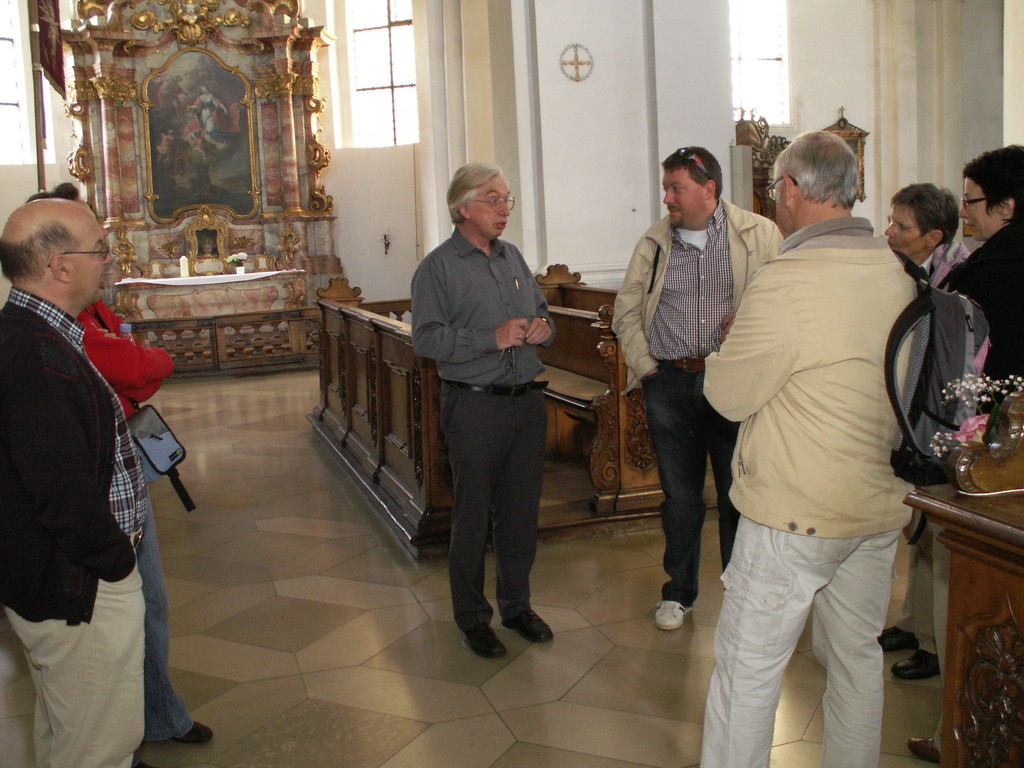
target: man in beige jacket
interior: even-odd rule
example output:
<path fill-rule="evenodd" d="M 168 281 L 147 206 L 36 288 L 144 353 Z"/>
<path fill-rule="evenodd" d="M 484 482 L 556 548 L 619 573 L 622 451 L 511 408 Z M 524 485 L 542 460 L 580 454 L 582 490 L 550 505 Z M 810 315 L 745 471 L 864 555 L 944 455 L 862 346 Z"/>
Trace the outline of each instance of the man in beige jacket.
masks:
<path fill-rule="evenodd" d="M 785 237 L 780 255 L 756 275 L 720 352 L 707 360 L 707 398 L 725 417 L 742 421 L 734 462 L 733 500 L 741 514 L 731 562 L 722 578 L 726 591 L 715 642 L 716 665 L 708 691 L 701 768 L 767 768 L 783 675 L 813 605 L 813 649 L 828 672 L 823 704 L 825 732 L 821 766 L 867 768 L 878 766 L 883 698 L 882 651 L 876 640 L 886 618 L 897 539 L 911 512 L 900 502 L 911 487 L 894 476 L 888 460 L 896 424 L 885 393 L 883 366 L 885 345 L 894 320 L 915 294 L 912 282 L 867 220 L 850 216 L 858 188 L 857 160 L 846 144 L 830 133 L 816 132 L 800 135 L 777 159 L 771 193 L 776 197 L 779 225 Z"/>
<path fill-rule="evenodd" d="M 704 359 L 719 348 L 723 329 L 731 321 L 748 281 L 764 262 L 777 254 L 782 238 L 773 222 L 721 200 L 722 170 L 716 158 L 703 147 L 684 147 L 672 153 L 662 162 L 664 199 L 668 214 L 645 233 L 636 246 L 616 301 L 613 324 L 629 371 L 626 392 L 642 385 L 649 433 L 657 459 L 664 499 L 660 511 L 666 542 L 663 562 L 668 578 L 654 613 L 657 627 L 664 630 L 676 630 L 697 598 L 701 532 L 706 512 L 703 493 L 709 454 L 718 496 L 719 543 L 723 569 L 728 564 L 739 514 L 729 500 L 730 465 L 739 424 L 724 418 L 709 405 L 704 393 Z"/>

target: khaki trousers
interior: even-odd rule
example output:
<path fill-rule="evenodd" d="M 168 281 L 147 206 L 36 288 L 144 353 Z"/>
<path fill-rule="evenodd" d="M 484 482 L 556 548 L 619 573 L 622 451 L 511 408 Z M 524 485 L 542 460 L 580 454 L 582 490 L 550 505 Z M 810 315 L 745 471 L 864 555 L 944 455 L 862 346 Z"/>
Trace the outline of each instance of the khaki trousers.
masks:
<path fill-rule="evenodd" d="M 9 621 L 24 646 L 36 692 L 34 739 L 37 768 L 130 768 L 134 749 L 141 743 L 144 726 L 143 703 L 143 633 L 144 605 L 137 568 L 124 580 L 113 583 L 100 580 L 91 622 L 70 626 L 64 620 L 28 621 L 5 606 Z"/>
<path fill-rule="evenodd" d="M 876 639 L 883 626 L 891 591 L 891 575 L 899 530 L 854 538 L 824 539 L 772 529 L 741 517 L 730 563 L 722 578 L 726 589 L 714 645 L 716 665 L 710 682 L 704 721 L 701 768 L 769 768 L 775 719 L 785 671 L 813 606 L 812 633 L 814 654 L 827 670 L 826 690 L 822 698 L 824 740 L 820 765 L 824 768 L 877 768 L 879 763 L 883 704 L 882 650 Z"/>

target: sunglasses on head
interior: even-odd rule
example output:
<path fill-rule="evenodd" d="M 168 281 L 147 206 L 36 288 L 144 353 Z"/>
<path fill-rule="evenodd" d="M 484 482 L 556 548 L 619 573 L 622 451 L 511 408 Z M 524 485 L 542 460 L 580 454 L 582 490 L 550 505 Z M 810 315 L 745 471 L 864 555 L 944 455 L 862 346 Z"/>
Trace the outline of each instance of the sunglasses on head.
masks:
<path fill-rule="evenodd" d="M 706 167 L 703 161 L 699 155 L 695 153 L 692 149 L 683 147 L 677 150 L 678 156 L 684 161 L 692 161 L 704 174 L 710 180 L 712 176 Z"/>

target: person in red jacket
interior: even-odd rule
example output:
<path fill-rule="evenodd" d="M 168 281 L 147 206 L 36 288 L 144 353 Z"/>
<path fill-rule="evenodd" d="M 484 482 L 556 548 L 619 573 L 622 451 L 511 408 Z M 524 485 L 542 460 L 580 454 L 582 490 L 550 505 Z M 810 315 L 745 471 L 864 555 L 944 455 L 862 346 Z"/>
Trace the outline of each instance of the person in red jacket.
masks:
<path fill-rule="evenodd" d="M 149 348 L 137 343 L 128 326 L 101 301 L 97 301 L 81 312 L 77 318 L 85 329 L 85 344 L 87 355 L 114 390 L 121 401 L 126 417 L 132 416 L 138 409 L 138 405 L 152 397 L 162 385 L 163 380 L 173 373 L 174 365 L 172 356 L 161 348 Z"/>

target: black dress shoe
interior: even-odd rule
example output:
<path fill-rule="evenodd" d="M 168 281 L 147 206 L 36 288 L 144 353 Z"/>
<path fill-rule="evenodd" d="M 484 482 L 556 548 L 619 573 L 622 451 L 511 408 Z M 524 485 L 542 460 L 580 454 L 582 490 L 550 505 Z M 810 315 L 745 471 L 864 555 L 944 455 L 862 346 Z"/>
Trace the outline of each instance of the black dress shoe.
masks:
<path fill-rule="evenodd" d="M 204 743 L 210 740 L 213 735 L 212 729 L 208 726 L 197 721 L 193 721 L 193 724 L 189 731 L 178 737 L 173 737 L 176 741 L 193 744 Z"/>
<path fill-rule="evenodd" d="M 893 665 L 891 669 L 892 673 L 899 678 L 911 680 L 926 679 L 940 674 L 938 655 L 922 650 L 917 650 L 912 656 Z"/>
<path fill-rule="evenodd" d="M 908 649 L 917 649 L 920 645 L 914 633 L 905 631 L 894 625 L 883 630 L 878 637 L 878 641 L 884 651 L 887 652 Z"/>
<path fill-rule="evenodd" d="M 475 654 L 487 658 L 497 658 L 506 654 L 506 649 L 488 624 L 482 622 L 463 632 L 463 639 L 465 643 Z"/>
<path fill-rule="evenodd" d="M 541 642 L 550 640 L 554 637 L 551 629 L 534 611 L 527 609 L 512 618 L 503 619 L 502 623 L 505 627 L 514 629 L 526 639 L 532 642 Z"/>
<path fill-rule="evenodd" d="M 933 739 L 929 738 L 910 738 L 907 745 L 911 753 L 920 758 L 929 762 L 936 763 L 940 763 L 940 754 L 939 750 L 935 745 Z"/>

